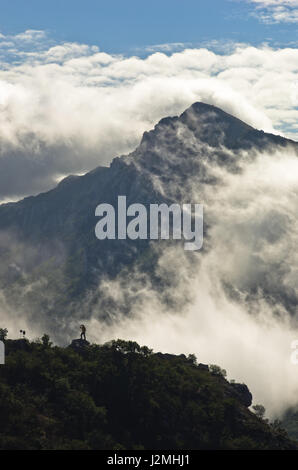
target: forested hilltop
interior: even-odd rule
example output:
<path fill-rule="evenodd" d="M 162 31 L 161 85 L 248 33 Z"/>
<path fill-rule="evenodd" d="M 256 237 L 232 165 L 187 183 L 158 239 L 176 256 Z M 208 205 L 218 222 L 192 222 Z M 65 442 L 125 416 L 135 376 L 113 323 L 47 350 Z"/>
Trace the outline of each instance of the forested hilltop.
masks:
<path fill-rule="evenodd" d="M 220 367 L 198 364 L 195 356 L 174 355 L 154 353 L 146 347 L 140 347 L 137 343 L 118 340 L 103 345 L 89 344 L 76 340 L 70 347 L 62 348 L 53 345 L 45 334 L 41 340 L 30 342 L 26 339 L 6 340 L 6 364 L 0 366 L 0 449 L 68 449 L 106 449 L 111 450 L 128 449 L 297 449 L 298 444 L 290 440 L 278 423 L 271 424 L 248 409 L 251 403 L 251 394 L 244 384 L 228 383 Z"/>

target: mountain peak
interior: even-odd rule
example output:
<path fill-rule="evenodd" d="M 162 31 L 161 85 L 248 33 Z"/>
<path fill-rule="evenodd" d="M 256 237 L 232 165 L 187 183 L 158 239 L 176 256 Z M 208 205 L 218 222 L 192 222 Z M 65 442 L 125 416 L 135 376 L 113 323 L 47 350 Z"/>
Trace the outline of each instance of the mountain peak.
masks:
<path fill-rule="evenodd" d="M 231 114 L 216 106 L 202 102 L 195 102 L 180 115 L 181 120 L 185 119 L 185 117 L 190 115 L 194 116 L 199 120 L 203 118 L 211 122 L 215 120 L 228 121 L 232 122 L 235 124 L 241 125 L 251 130 L 255 129 L 254 128 L 238 118 Z"/>
<path fill-rule="evenodd" d="M 256 146 L 259 150 L 271 143 L 275 145 L 285 145 L 291 141 L 277 135 L 267 134 L 262 131 L 256 129 L 234 116 L 213 105 L 202 102 L 195 102 L 179 116 L 167 117 L 160 120 L 156 125 L 153 130 L 144 133 L 141 143 L 139 148 L 144 152 L 152 151 L 157 148 L 162 149 L 170 143 L 171 147 L 176 146 L 178 139 L 180 147 L 182 142 L 188 147 L 190 141 L 202 144 L 206 144 L 211 147 L 216 148 L 224 147 L 228 149 L 235 150 L 248 149 Z"/>

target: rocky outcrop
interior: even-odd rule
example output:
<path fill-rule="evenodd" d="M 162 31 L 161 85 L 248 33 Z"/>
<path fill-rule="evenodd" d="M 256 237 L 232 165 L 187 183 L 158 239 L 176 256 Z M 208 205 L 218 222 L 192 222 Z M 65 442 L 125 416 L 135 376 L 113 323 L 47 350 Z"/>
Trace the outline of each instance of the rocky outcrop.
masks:
<path fill-rule="evenodd" d="M 201 363 L 199 363 L 198 366 L 199 370 L 200 369 L 208 372 L 209 370 L 209 366 L 205 364 Z"/>
<path fill-rule="evenodd" d="M 230 387 L 231 385 L 233 392 L 234 390 L 235 397 L 237 397 L 242 404 L 247 407 L 250 407 L 252 403 L 252 395 L 247 386 L 248 385 L 237 383 L 230 383 Z"/>
<path fill-rule="evenodd" d="M 90 345 L 90 344 L 87 340 L 79 339 L 74 339 L 71 344 L 70 347 L 76 350 L 80 350 L 85 348 L 85 347 Z"/>

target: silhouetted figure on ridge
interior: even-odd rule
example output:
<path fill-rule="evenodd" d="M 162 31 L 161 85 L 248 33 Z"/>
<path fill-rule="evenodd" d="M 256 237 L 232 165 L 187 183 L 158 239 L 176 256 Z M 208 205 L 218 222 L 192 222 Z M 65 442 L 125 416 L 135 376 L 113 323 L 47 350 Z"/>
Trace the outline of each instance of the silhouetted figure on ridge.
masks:
<path fill-rule="evenodd" d="M 82 324 L 81 326 L 80 324 L 81 334 L 80 336 L 81 340 L 85 340 L 86 342 L 86 329 L 85 325 Z"/>

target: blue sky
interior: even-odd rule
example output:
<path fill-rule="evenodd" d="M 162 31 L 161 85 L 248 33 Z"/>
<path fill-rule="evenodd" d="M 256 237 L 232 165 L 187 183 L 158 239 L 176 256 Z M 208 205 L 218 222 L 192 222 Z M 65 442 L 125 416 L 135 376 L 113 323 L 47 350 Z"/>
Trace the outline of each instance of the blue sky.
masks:
<path fill-rule="evenodd" d="M 229 41 L 250 43 L 255 45 L 265 42 L 275 45 L 292 45 L 297 43 L 297 24 L 293 21 L 263 21 L 265 9 L 256 8 L 261 4 L 272 3 L 276 0 L 253 0 L 249 1 L 241 0 L 152 0 L 148 2 L 137 0 L 83 0 L 53 0 L 49 1 L 31 0 L 1 1 L 0 31 L 6 35 L 19 33 L 28 29 L 44 30 L 57 41 L 66 41 L 97 45 L 103 50 L 109 53 L 141 54 L 146 46 L 168 43 L 185 43 L 196 47 L 211 41 L 220 41 L 225 43 Z M 282 3 L 295 2 L 295 0 L 287 0 Z"/>

